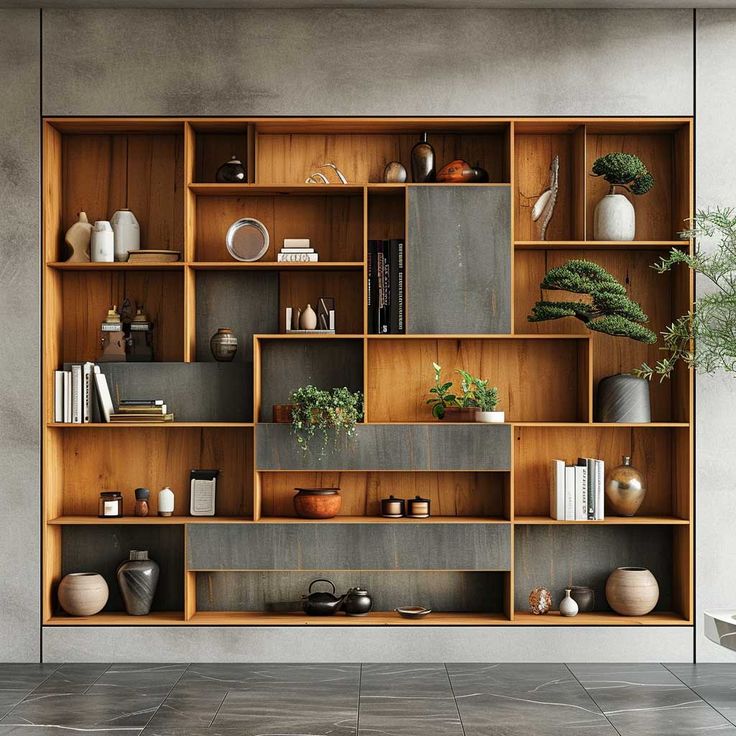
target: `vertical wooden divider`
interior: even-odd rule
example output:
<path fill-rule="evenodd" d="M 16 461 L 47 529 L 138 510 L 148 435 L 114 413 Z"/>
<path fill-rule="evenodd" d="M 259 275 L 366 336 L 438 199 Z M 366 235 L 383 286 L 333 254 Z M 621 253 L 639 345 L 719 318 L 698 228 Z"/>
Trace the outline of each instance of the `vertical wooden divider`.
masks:
<path fill-rule="evenodd" d="M 246 178 L 248 183 L 257 183 L 257 178 L 256 160 L 257 156 L 257 129 L 255 123 L 248 123 L 246 132 L 247 140 Z"/>
<path fill-rule="evenodd" d="M 257 335 L 253 335 L 253 425 L 253 465 L 252 469 L 253 477 L 253 520 L 258 521 L 261 517 L 261 480 L 260 475 L 257 469 L 257 427 L 260 420 L 261 394 L 261 362 L 260 341 Z"/>
<path fill-rule="evenodd" d="M 516 328 L 514 317 L 515 311 L 515 225 L 516 200 L 517 196 L 515 182 L 515 125 L 513 119 L 508 123 L 507 132 L 507 144 L 506 148 L 508 167 L 508 177 L 511 193 L 509 204 L 511 209 L 510 214 L 510 290 L 511 320 L 511 334 L 515 334 Z"/>
<path fill-rule="evenodd" d="M 367 402 L 368 372 L 368 362 L 369 356 L 367 335 L 368 331 L 368 235 L 369 209 L 369 191 L 367 186 L 363 186 L 363 296 L 362 300 L 363 306 L 363 374 L 364 422 L 369 423 L 369 411 Z"/>
<path fill-rule="evenodd" d="M 192 363 L 196 358 L 196 274 L 190 265 L 196 258 L 195 228 L 196 208 L 196 196 L 191 190 L 189 186 L 194 180 L 195 175 L 196 139 L 195 131 L 189 122 L 184 122 L 184 185 L 183 189 L 184 201 L 184 240 L 182 257 L 185 263 L 183 274 L 184 280 L 184 313 L 183 318 L 184 340 L 184 352 L 183 361 Z"/>
<path fill-rule="evenodd" d="M 587 127 L 584 123 L 574 130 L 573 138 L 571 169 L 573 173 L 572 190 L 572 235 L 575 240 L 584 241 L 588 237 L 592 237 L 592 233 L 586 233 L 587 211 L 587 197 L 586 145 L 587 139 Z"/>

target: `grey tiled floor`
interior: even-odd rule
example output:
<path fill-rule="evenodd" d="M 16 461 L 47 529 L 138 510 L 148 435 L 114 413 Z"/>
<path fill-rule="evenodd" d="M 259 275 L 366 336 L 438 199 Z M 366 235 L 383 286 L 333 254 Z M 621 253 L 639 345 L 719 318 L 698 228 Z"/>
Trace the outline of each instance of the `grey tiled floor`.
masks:
<path fill-rule="evenodd" d="M 99 736 L 113 732 L 128 736 L 520 736 L 534 733 L 609 736 L 686 736 L 703 733 L 736 734 L 736 665 L 391 664 L 289 665 L 184 664 L 66 665 L 0 665 L 0 736 L 50 736 L 63 733 Z"/>

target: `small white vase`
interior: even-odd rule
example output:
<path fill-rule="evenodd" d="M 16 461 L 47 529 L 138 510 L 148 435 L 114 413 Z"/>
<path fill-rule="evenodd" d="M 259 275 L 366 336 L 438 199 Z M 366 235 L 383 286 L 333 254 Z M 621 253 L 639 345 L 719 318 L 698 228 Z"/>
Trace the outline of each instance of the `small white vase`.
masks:
<path fill-rule="evenodd" d="M 158 492 L 158 516 L 172 516 L 174 511 L 175 499 L 174 494 L 169 487 L 165 487 Z"/>
<path fill-rule="evenodd" d="M 305 310 L 301 313 L 300 322 L 300 326 L 302 330 L 314 330 L 317 326 L 317 316 L 310 304 L 307 304 Z"/>
<path fill-rule="evenodd" d="M 115 212 L 110 220 L 114 234 L 114 255 L 116 261 L 127 261 L 128 257 L 129 251 L 136 251 L 140 249 L 140 229 L 139 224 L 134 214 L 129 210 L 123 209 Z"/>
<path fill-rule="evenodd" d="M 475 412 L 474 418 L 475 422 L 486 423 L 505 423 L 505 412 L 501 411 L 479 411 L 481 410 Z"/>
<path fill-rule="evenodd" d="M 612 193 L 604 196 L 596 206 L 594 214 L 594 239 L 601 241 L 632 241 L 635 236 L 635 211 L 633 205 L 624 195 Z"/>
<path fill-rule="evenodd" d="M 114 262 L 114 234 L 109 221 L 96 221 L 91 235 L 90 252 L 92 262 Z"/>
<path fill-rule="evenodd" d="M 561 616 L 569 617 L 576 616 L 579 610 L 578 604 L 571 597 L 571 589 L 565 589 L 565 596 L 559 604 L 559 611 Z"/>

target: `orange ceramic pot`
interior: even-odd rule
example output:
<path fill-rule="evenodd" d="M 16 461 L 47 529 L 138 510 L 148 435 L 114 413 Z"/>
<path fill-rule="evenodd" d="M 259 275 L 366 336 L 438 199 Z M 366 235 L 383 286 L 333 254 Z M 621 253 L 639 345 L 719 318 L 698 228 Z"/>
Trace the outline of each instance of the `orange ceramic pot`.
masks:
<path fill-rule="evenodd" d="M 294 498 L 294 505 L 297 515 L 302 518 L 321 519 L 333 518 L 338 514 L 341 508 L 341 497 L 339 489 L 335 488 L 297 488 Z"/>

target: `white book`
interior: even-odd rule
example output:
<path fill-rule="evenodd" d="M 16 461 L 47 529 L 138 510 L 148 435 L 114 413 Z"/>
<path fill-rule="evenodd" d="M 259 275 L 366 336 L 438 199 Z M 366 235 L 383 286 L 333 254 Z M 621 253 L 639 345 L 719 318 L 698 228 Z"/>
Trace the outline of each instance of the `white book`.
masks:
<path fill-rule="evenodd" d="M 99 400 L 100 408 L 103 418 L 105 422 L 110 422 L 110 416 L 114 411 L 113 404 L 105 375 L 101 373 L 99 366 L 94 365 L 94 373 L 95 383 Z"/>
<path fill-rule="evenodd" d="M 83 394 L 82 365 L 78 364 L 74 364 L 71 371 L 72 377 L 72 385 L 71 389 L 72 403 L 72 423 L 80 425 L 83 421 Z"/>
<path fill-rule="evenodd" d="M 596 516 L 596 520 L 603 520 L 605 517 L 604 509 L 605 499 L 605 464 L 603 460 L 596 459 L 595 463 L 596 469 L 596 482 L 597 502 L 596 507 L 597 511 Z"/>
<path fill-rule="evenodd" d="M 94 395 L 94 388 L 92 384 L 92 377 L 94 364 L 90 362 L 86 362 L 83 366 L 82 376 L 83 382 L 82 386 L 83 390 L 83 414 L 82 419 L 83 423 L 90 423 L 92 414 L 92 399 Z"/>
<path fill-rule="evenodd" d="M 71 378 L 71 371 L 64 371 L 63 390 L 64 397 L 63 401 L 64 409 L 64 423 L 72 423 L 72 417 Z"/>
<path fill-rule="evenodd" d="M 283 238 L 283 249 L 306 248 L 311 248 L 311 242 L 309 238 Z"/>
<path fill-rule="evenodd" d="M 277 262 L 318 262 L 319 257 L 317 253 L 282 253 L 277 254 Z"/>
<path fill-rule="evenodd" d="M 56 370 L 54 374 L 54 422 L 59 423 L 64 423 L 64 378 L 65 372 L 62 370 Z"/>
<path fill-rule="evenodd" d="M 575 472 L 575 521 L 584 521 L 588 520 L 587 490 L 587 467 L 583 465 L 574 466 Z"/>
<path fill-rule="evenodd" d="M 561 460 L 551 460 L 550 488 L 550 518 L 557 520 L 565 520 L 565 463 Z"/>
<path fill-rule="evenodd" d="M 565 512 L 564 519 L 568 521 L 574 521 L 576 517 L 575 512 L 575 470 L 574 466 L 565 466 L 565 483 L 564 487 L 565 499 Z"/>
<path fill-rule="evenodd" d="M 283 254 L 294 254 L 315 253 L 314 249 L 310 248 L 282 248 L 280 252 Z"/>

